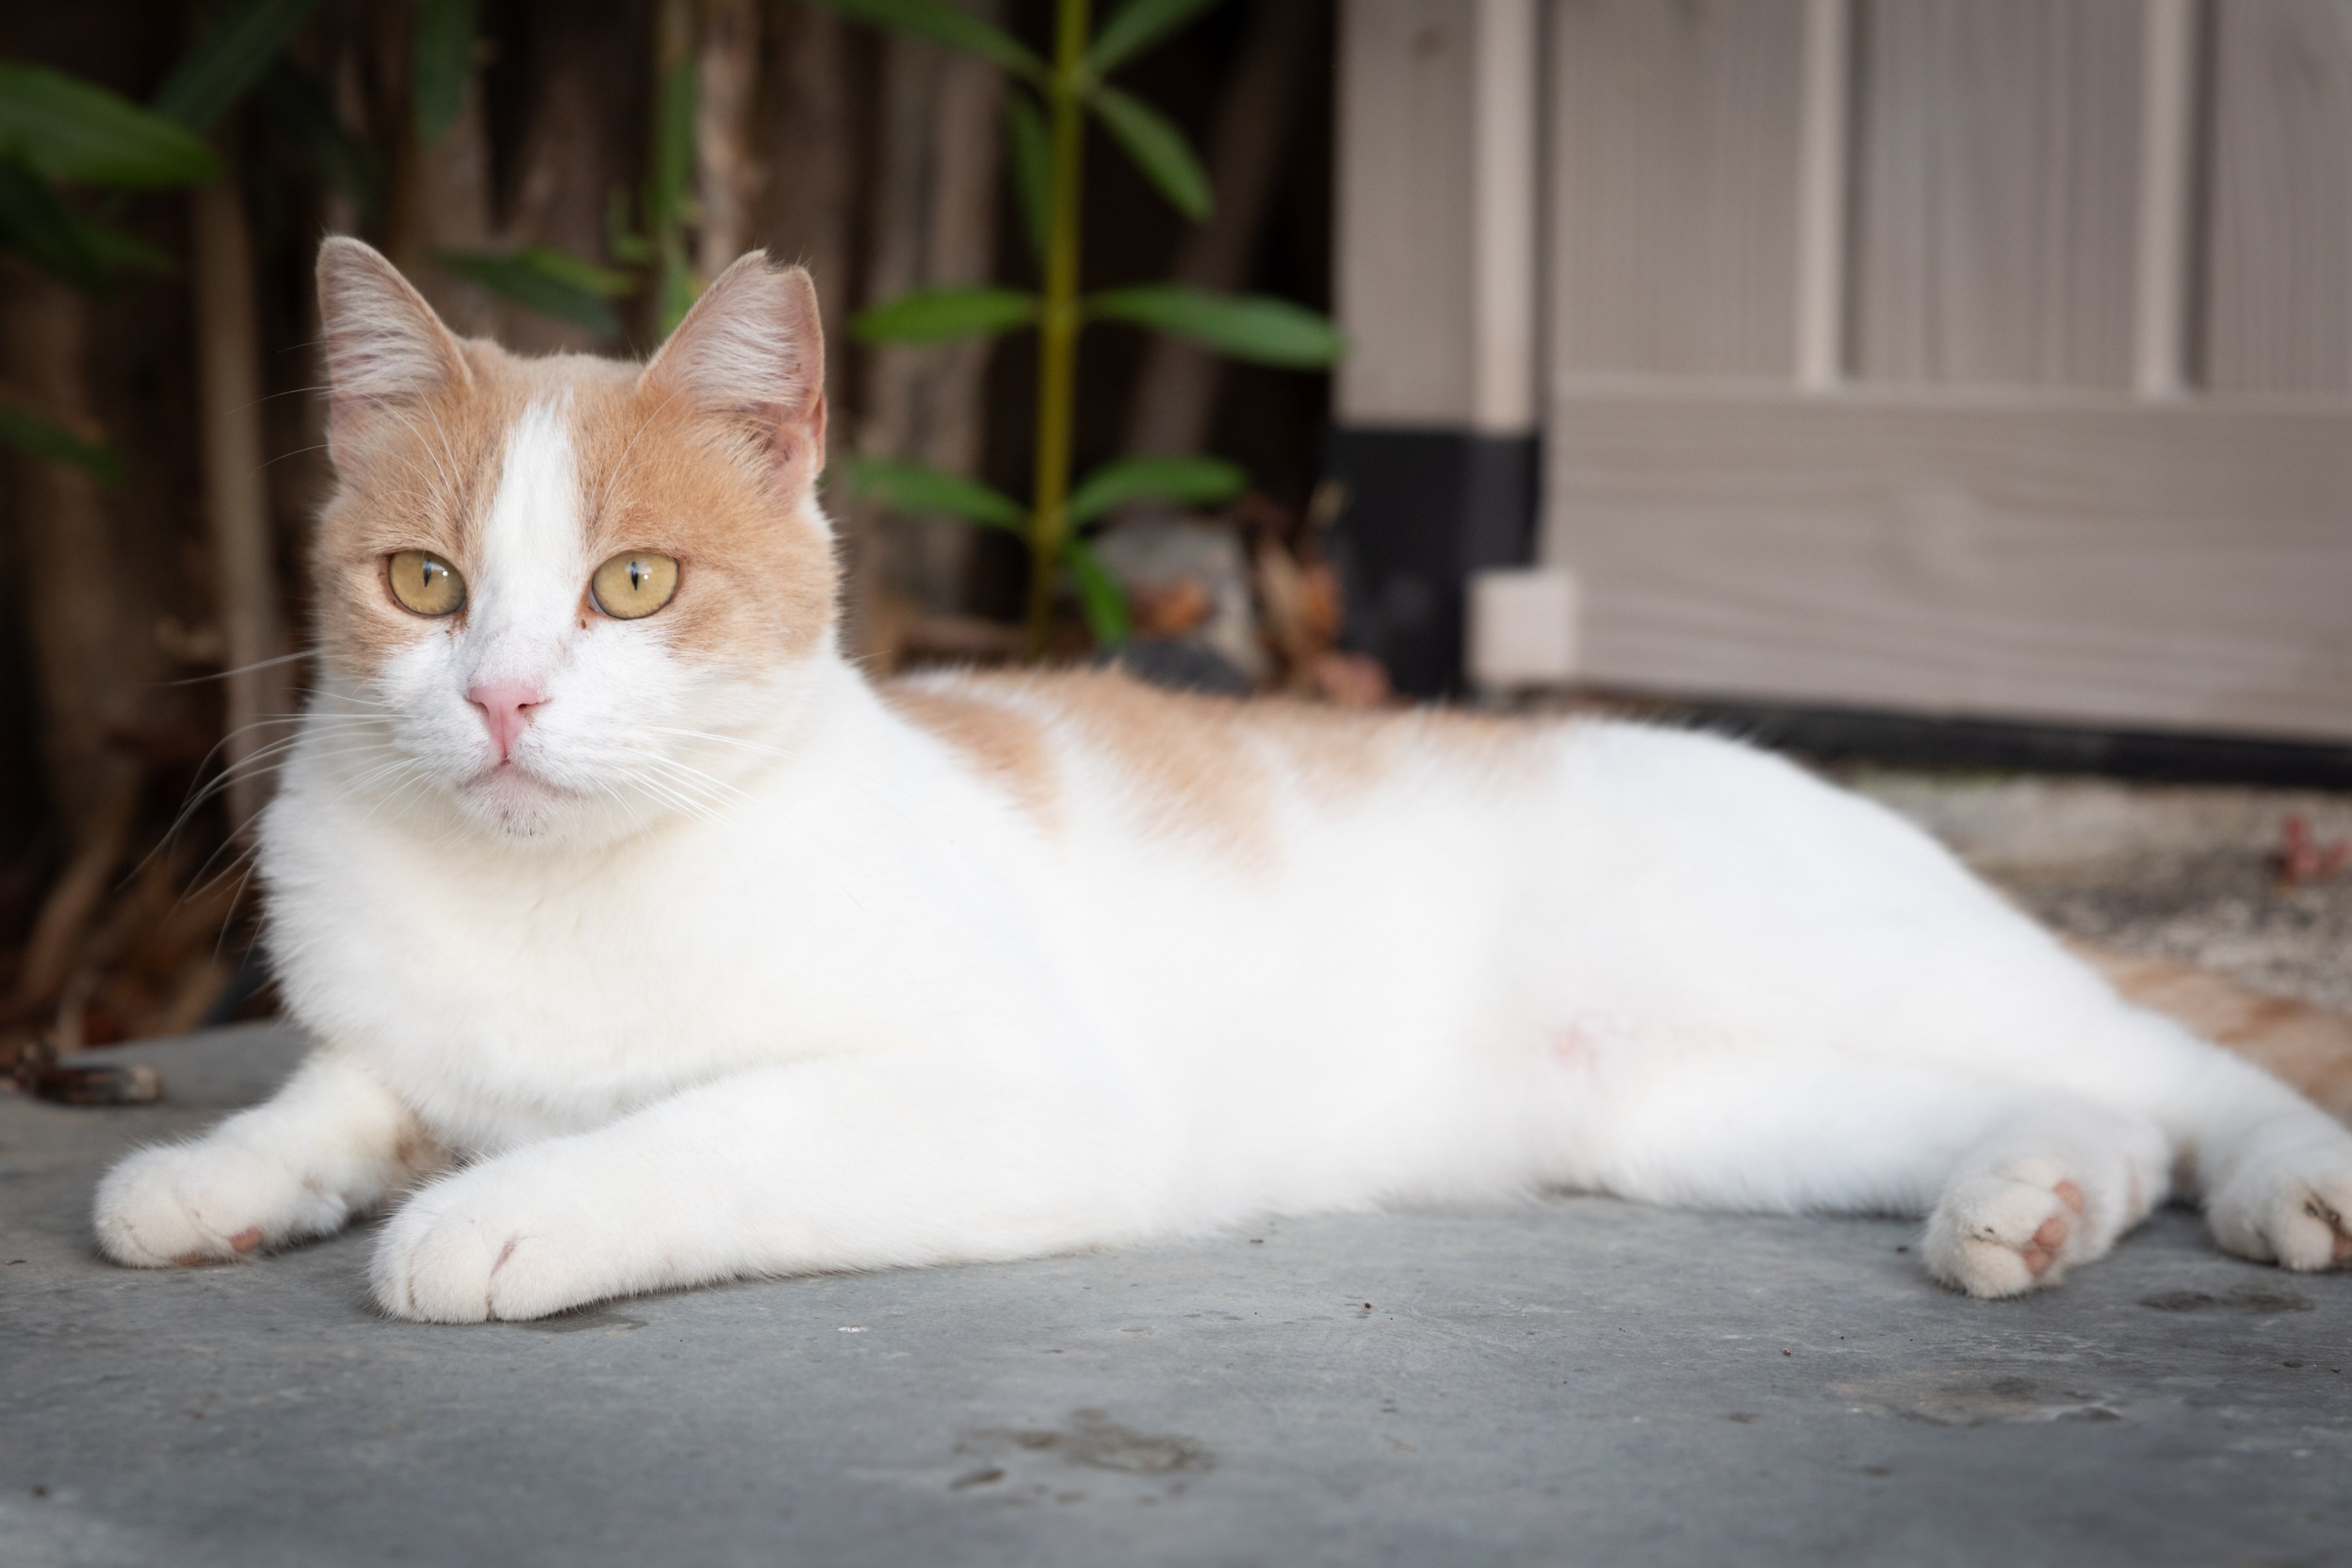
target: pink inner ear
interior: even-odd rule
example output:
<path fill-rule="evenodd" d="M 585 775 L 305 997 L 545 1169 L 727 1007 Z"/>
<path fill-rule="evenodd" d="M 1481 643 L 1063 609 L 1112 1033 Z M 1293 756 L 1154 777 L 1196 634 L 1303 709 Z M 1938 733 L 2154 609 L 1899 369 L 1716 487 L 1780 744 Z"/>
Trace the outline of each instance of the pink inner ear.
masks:
<path fill-rule="evenodd" d="M 425 300 L 381 254 L 359 241 L 338 237 L 322 245 L 319 263 L 319 291 L 330 391 L 328 437 L 339 461 L 348 461 L 381 407 L 469 382 L 472 372 L 457 342 Z"/>
<path fill-rule="evenodd" d="M 337 392 L 364 396 L 416 395 L 466 377 L 467 370 L 455 338 L 430 306 L 383 256 L 359 242 L 337 237 L 327 242 L 320 254 L 319 281 L 322 327 L 329 369 Z"/>
<path fill-rule="evenodd" d="M 761 423 L 773 431 L 810 425 L 822 431 L 823 342 L 814 288 L 803 268 L 772 269 L 757 252 L 736 262 L 711 285 L 646 368 L 644 380 L 710 410 L 758 410 Z"/>

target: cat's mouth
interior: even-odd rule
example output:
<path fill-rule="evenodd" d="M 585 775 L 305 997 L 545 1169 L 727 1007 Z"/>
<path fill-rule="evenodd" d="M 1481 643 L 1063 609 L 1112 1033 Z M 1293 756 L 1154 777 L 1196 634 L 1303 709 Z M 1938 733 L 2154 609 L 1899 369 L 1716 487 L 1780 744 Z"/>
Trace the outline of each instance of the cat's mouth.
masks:
<path fill-rule="evenodd" d="M 577 792 L 543 776 L 518 759 L 510 758 L 485 768 L 466 781 L 466 788 L 471 793 L 502 805 L 541 805 L 553 800 L 572 798 Z"/>

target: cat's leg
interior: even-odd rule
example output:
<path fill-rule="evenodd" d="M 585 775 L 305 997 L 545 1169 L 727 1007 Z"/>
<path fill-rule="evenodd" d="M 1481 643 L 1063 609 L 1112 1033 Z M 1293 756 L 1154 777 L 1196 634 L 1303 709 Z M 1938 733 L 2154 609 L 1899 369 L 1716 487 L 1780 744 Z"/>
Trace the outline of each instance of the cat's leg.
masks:
<path fill-rule="evenodd" d="M 1612 1092 L 1592 1100 L 1575 1144 L 1585 1152 L 1567 1179 L 1656 1201 L 1722 1207 L 1928 1214 L 1923 1258 L 1935 1276 L 1974 1296 L 2004 1297 L 2059 1282 L 2072 1268 L 2096 1258 L 2175 1191 L 2202 1205 L 2218 1243 L 2237 1255 L 2310 1271 L 2352 1263 L 2352 1132 L 2257 1068 L 2087 984 L 2021 1016 L 2011 1010 L 2017 993 L 1987 989 L 1975 1005 L 1956 995 L 1933 1034 L 1894 1036 L 1885 1056 L 1799 1048 L 1702 1053 L 1631 1068 Z M 2034 965 L 2018 963 L 2021 990 Z"/>
<path fill-rule="evenodd" d="M 2160 1126 L 2150 1117 L 2063 1100 L 2039 1103 L 1967 1152 L 1955 1165 L 1927 1219 L 1922 1239 L 1923 1262 L 1936 1278 L 1972 1296 L 2000 1299 L 2060 1282 L 2071 1268 L 2099 1258 L 2169 1194 L 2170 1146 Z"/>
<path fill-rule="evenodd" d="M 2308 1269 L 2352 1261 L 2352 1133 L 2252 1065 L 2134 1006 L 1911 825 L 1766 758 L 1696 737 L 1602 731 L 1606 786 L 1589 815 L 1612 826 L 1583 847 L 1569 885 L 1610 889 L 1610 898 L 1580 904 L 1553 953 L 1607 953 L 1630 978 L 1571 957 L 1559 995 L 1599 1018 L 1629 1018 L 1632 1040 L 1734 1042 L 1754 1075 L 1739 1110 L 1755 1111 L 1796 1167 L 1838 1164 L 1836 1141 L 1810 1134 L 1819 1104 L 1772 1116 L 1774 1075 L 1825 1045 L 1877 1066 L 1857 1082 L 1898 1082 L 1901 1070 L 1945 1074 L 2003 1102 L 1964 1144 L 1887 1150 L 1873 1169 L 1916 1173 L 1947 1160 L 1930 1196 L 1937 1272 L 1977 1294 L 2005 1294 L 2053 1280 L 2098 1251 L 2160 1194 L 2155 1164 L 2206 1211 L 2218 1241 L 2232 1252 Z M 1934 1120 L 1898 1113 L 1885 1125 L 1911 1137 L 1933 1131 Z M 1815 1102 L 1836 1100 L 1846 1079 L 1833 1071 L 1815 1079 Z M 1721 1156 L 1702 1147 L 1689 1157 L 1719 1166 Z M 1860 1148 L 1875 1147 L 1869 1128 L 1854 1128 Z"/>
<path fill-rule="evenodd" d="M 538 1317 L 600 1299 L 748 1276 L 1018 1258 L 1129 1240 L 1186 1223 L 1153 1199 L 1167 1163 L 1113 1093 L 1077 1091 L 1083 1070 L 1028 1072 L 928 1047 L 756 1069 L 681 1093 L 597 1131 L 529 1145 L 447 1176 L 417 1192 L 389 1221 L 373 1267 L 374 1294 L 386 1311 L 404 1318 L 450 1322 Z"/>
<path fill-rule="evenodd" d="M 231 1260 L 340 1229 L 352 1215 L 371 1206 L 431 1154 L 432 1146 L 405 1108 L 361 1068 L 333 1052 L 318 1052 L 309 1058 L 276 1096 L 192 1141 L 141 1149 L 118 1163 L 99 1185 L 94 1226 L 100 1249 L 117 1263 L 145 1268 Z"/>
<path fill-rule="evenodd" d="M 1583 1108 L 1582 1156 L 1559 1173 L 1570 1182 L 1657 1202 L 1714 1208 L 1927 1215 L 1921 1260 L 1935 1278 L 1975 1296 L 2001 1297 L 2059 1280 L 2069 1268 L 2100 1258 L 2168 1194 L 2172 1146 L 2152 1115 L 2113 1109 L 2053 1087 L 2006 1082 L 1948 1067 L 1813 1048 L 1761 1054 L 1729 1051 L 1688 1053 L 1629 1073 Z"/>
<path fill-rule="evenodd" d="M 2077 1256 L 2072 1247 L 2051 1250 L 2046 1266 L 2022 1248 L 2032 1279 L 2021 1278 L 2003 1256 L 2038 1205 L 2057 1232 L 2104 1234 L 2108 1217 L 2096 1184 L 2082 1178 L 2123 1146 L 2138 1150 L 2127 1166 L 2138 1182 L 2159 1156 L 2183 1195 L 2201 1205 L 2218 1243 L 2232 1253 L 2306 1271 L 2338 1267 L 2352 1259 L 2352 1131 L 2255 1066 L 2195 1037 L 2173 1020 L 2132 1007 L 2054 946 L 2014 966 L 2014 992 L 2041 1003 L 2005 1030 L 1986 1030 L 1973 1063 L 2032 1091 L 2040 1110 L 1983 1152 L 1971 1169 L 1973 1184 L 1947 1194 L 1953 1224 L 1937 1234 L 1997 1242 L 1996 1250 L 1955 1247 L 1948 1277 L 1976 1294 L 2007 1294 L 2057 1279 Z M 2041 1192 L 2062 1169 L 2091 1197 L 2086 1210 L 2074 1216 L 2051 1209 Z"/>
<path fill-rule="evenodd" d="M 2256 1066 L 2192 1038 L 2193 1067 L 2168 1087 L 2158 1113 L 2176 1128 L 2184 1169 L 2218 1244 L 2237 1255 L 2301 1271 L 2321 1271 L 2352 1263 L 2352 1131 Z M 2178 1029 L 2169 1020 L 2150 1019 L 2154 1027 Z"/>

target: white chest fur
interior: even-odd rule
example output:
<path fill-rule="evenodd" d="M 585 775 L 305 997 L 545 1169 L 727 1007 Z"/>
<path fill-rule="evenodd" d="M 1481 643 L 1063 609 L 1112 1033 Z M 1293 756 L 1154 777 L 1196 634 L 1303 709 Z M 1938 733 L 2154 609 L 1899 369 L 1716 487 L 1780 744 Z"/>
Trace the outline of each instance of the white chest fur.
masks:
<path fill-rule="evenodd" d="M 295 1014 L 340 1048 L 358 1053 L 447 1142 L 478 1152 L 595 1126 L 677 1090 L 753 1065 L 900 1046 L 1005 1005 L 1002 957 L 1016 926 L 958 896 L 922 846 L 877 843 L 858 813 L 827 813 L 824 800 L 747 797 L 719 814 L 672 822 L 654 834 L 589 852 L 457 840 L 425 824 L 388 817 L 379 803 L 336 799 L 332 767 L 296 764 L 265 828 L 262 860 L 271 896 L 275 958 Z"/>

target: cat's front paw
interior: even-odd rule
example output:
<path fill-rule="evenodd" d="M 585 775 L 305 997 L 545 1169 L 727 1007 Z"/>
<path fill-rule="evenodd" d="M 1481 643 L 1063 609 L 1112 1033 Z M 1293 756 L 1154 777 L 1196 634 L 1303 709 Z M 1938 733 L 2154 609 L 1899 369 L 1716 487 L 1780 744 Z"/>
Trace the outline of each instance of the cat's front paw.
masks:
<path fill-rule="evenodd" d="M 2205 1206 L 2210 1229 L 2221 1247 L 2237 1255 L 2301 1271 L 2318 1271 L 2352 1264 L 2352 1139 L 2331 1126 L 2315 1135 L 2250 1157 L 2207 1195 Z"/>
<path fill-rule="evenodd" d="M 307 1183 L 301 1172 L 279 1157 L 228 1140 L 215 1138 L 190 1143 L 142 1149 L 121 1160 L 102 1181 L 96 1194 L 94 1217 L 98 1244 L 107 1258 L 125 1266 L 152 1268 L 238 1260 L 268 1248 L 337 1229 L 349 1215 L 342 1200 Z"/>
<path fill-rule="evenodd" d="M 372 1268 L 373 1294 L 385 1312 L 412 1321 L 453 1323 L 541 1318 L 622 1290 L 596 1263 L 593 1242 L 583 1232 L 575 1209 L 544 1190 L 520 1159 L 509 1157 L 448 1177 L 421 1191 L 394 1215 L 378 1246 Z"/>

